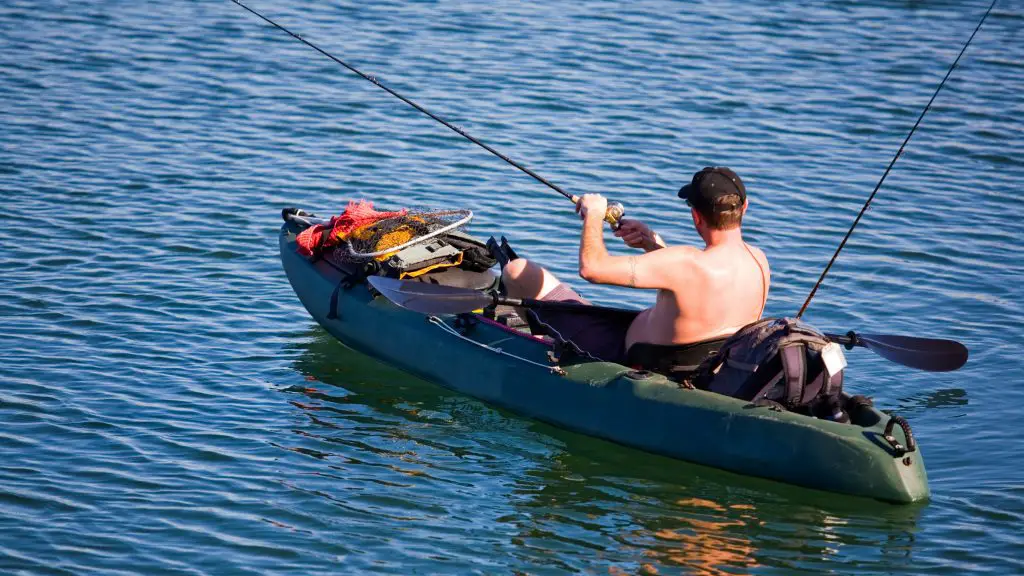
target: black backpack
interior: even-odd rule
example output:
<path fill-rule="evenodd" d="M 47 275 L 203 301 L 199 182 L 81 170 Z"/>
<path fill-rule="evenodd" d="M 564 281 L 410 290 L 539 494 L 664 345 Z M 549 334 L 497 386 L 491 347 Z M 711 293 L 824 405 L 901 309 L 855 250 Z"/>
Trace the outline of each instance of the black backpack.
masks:
<path fill-rule="evenodd" d="M 849 421 L 842 409 L 843 369 L 847 366 L 840 347 L 814 328 L 799 320 L 788 318 L 766 318 L 743 327 L 727 340 L 716 353 L 703 361 L 691 380 L 695 387 L 753 402 L 753 403 L 843 422 Z"/>

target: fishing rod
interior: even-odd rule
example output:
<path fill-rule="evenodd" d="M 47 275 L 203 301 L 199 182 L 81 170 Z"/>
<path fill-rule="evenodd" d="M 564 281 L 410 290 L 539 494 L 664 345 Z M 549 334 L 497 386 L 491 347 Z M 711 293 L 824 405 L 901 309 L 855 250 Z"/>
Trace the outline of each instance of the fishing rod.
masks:
<path fill-rule="evenodd" d="M 373 76 L 368 75 L 324 50 L 316 45 L 237 0 L 230 0 L 236 4 L 271 25 L 284 32 L 354 73 L 377 86 L 422 113 L 442 124 L 466 139 L 491 153 L 555 191 L 576 204 L 579 202 L 580 198 L 567 192 L 528 168 L 520 164 L 456 126 L 429 111 L 420 105 L 385 85 Z M 605 219 L 614 229 L 618 227 L 619 222 L 626 212 L 624 206 L 618 202 L 609 202 L 606 213 Z"/>
<path fill-rule="evenodd" d="M 902 155 L 906 146 L 920 124 L 946 82 L 994 7 L 998 0 L 993 0 L 987 11 L 983 16 L 935 91 L 893 158 L 844 237 L 795 317 L 799 319 L 806 310 L 826 276 L 866 211 L 896 162 Z"/>

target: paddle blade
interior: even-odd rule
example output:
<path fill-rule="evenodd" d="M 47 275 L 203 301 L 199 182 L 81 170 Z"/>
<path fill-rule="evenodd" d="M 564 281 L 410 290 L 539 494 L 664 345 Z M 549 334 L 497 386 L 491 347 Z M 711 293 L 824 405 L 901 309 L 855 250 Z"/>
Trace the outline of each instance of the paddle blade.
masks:
<path fill-rule="evenodd" d="M 367 280 L 374 288 L 390 301 L 404 308 L 426 314 L 454 314 L 465 313 L 486 307 L 493 303 L 493 297 L 479 291 L 414 281 L 400 280 L 378 276 L 371 276 Z"/>
<path fill-rule="evenodd" d="M 927 371 L 940 372 L 957 370 L 967 362 L 968 350 L 963 344 L 950 340 L 891 335 L 856 334 L 854 345 L 864 347 L 889 360 L 906 366 Z M 839 335 L 827 334 L 829 338 L 839 343 L 850 344 L 850 335 Z"/>
<path fill-rule="evenodd" d="M 957 370 L 965 364 L 968 358 L 968 350 L 963 344 L 950 340 L 921 338 L 904 336 L 857 334 L 859 341 L 863 346 L 892 361 L 911 367 L 929 371 L 940 372 Z"/>

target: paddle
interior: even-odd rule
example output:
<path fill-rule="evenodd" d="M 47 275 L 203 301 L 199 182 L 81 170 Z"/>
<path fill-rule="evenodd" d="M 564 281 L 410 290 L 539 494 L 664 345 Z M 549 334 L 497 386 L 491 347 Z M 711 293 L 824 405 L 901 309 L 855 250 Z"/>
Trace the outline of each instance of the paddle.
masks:
<path fill-rule="evenodd" d="M 574 302 L 552 302 L 526 298 L 522 299 L 504 297 L 475 290 L 414 281 L 400 280 L 378 276 L 370 276 L 367 281 L 379 292 L 396 305 L 425 314 L 457 314 L 470 312 L 493 305 L 503 305 L 536 309 L 561 310 L 584 310 L 592 312 L 596 309 L 611 313 L 636 315 L 640 310 L 600 307 Z"/>
<path fill-rule="evenodd" d="M 953 340 L 936 339 L 891 335 L 880 335 L 860 334 L 850 331 L 845 335 L 825 334 L 832 340 L 844 345 L 849 349 L 855 346 L 864 347 L 889 360 L 906 366 L 927 371 L 940 372 L 957 370 L 965 364 L 968 358 L 968 349 L 962 344 Z"/>
<path fill-rule="evenodd" d="M 414 281 L 400 280 L 378 276 L 370 276 L 367 281 L 386 298 L 397 305 L 418 312 L 428 314 L 453 314 L 466 313 L 496 304 L 537 309 L 598 311 L 616 314 L 637 314 L 639 310 L 603 307 L 571 302 L 550 302 L 526 298 L 520 299 L 503 297 L 475 290 Z M 956 370 L 965 364 L 969 351 L 957 341 L 893 335 L 876 335 L 858 334 L 851 331 L 845 335 L 825 334 L 828 338 L 851 349 L 855 346 L 863 347 L 889 360 L 902 365 L 927 371 L 939 372 Z"/>

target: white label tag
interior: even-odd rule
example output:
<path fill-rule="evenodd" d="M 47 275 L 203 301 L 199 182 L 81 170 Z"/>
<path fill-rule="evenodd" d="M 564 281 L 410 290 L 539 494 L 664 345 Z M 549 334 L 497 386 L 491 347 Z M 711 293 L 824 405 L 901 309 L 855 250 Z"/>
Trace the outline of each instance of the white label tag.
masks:
<path fill-rule="evenodd" d="M 821 358 L 829 374 L 833 375 L 837 374 L 847 366 L 847 362 L 839 344 L 831 342 L 821 350 Z"/>

